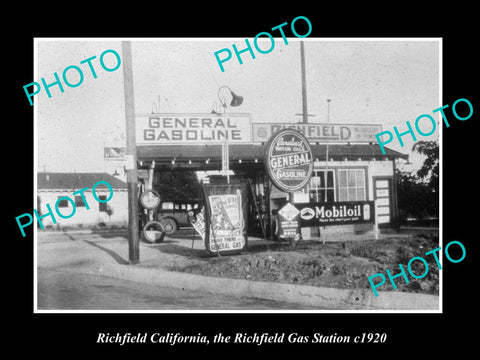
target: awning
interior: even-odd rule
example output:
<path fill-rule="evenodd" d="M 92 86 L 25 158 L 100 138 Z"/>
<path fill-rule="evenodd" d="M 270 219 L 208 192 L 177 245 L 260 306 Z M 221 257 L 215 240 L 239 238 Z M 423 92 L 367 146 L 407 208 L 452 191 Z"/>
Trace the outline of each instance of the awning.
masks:
<path fill-rule="evenodd" d="M 157 163 L 163 163 L 170 164 L 174 159 L 175 163 L 182 162 L 196 162 L 209 160 L 209 162 L 221 162 L 222 158 L 222 145 L 170 145 L 168 146 L 137 146 L 137 157 L 139 161 L 149 162 L 153 160 Z M 408 160 L 408 155 L 396 151 L 385 147 L 385 154 L 383 154 L 378 144 L 332 144 L 328 145 L 328 158 L 335 161 L 354 160 L 369 160 L 374 159 L 378 160 L 400 158 Z M 259 162 L 263 161 L 266 146 L 259 144 L 251 144 L 245 145 L 233 144 L 229 146 L 230 161 Z M 320 160 L 324 160 L 327 152 L 327 144 L 313 144 L 311 147 L 314 158 Z"/>

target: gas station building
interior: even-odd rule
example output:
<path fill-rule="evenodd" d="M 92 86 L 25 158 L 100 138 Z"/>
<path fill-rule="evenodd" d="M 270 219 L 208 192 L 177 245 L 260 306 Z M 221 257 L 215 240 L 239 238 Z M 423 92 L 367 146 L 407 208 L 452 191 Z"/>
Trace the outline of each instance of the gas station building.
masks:
<path fill-rule="evenodd" d="M 249 198 L 250 204 L 249 235 L 261 236 L 260 218 L 264 222 L 267 237 L 272 237 L 272 211 L 278 208 L 288 200 L 295 203 L 296 193 L 291 200 L 290 195 L 276 188 L 270 180 L 264 162 L 266 144 L 273 133 L 284 128 L 292 128 L 303 134 L 310 142 L 314 163 L 312 178 L 301 191 L 303 200 L 307 197 L 312 202 L 375 201 L 378 227 L 397 227 L 398 210 L 395 181 L 395 161 L 399 158 L 407 160 L 409 156 L 385 147 L 384 155 L 375 139 L 375 134 L 382 131 L 381 125 L 375 124 L 267 123 L 252 123 L 250 114 L 141 114 L 136 116 L 136 133 L 138 169 L 146 169 L 150 178 L 154 172 L 167 171 L 224 171 L 225 176 L 211 177 L 211 183 L 246 182 L 251 190 Z M 344 238 L 372 230 L 371 224 L 327 226 L 321 229 L 311 229 L 305 232 L 305 237 L 314 239 L 329 233 Z M 148 178 L 143 180 L 144 189 L 151 182 Z"/>

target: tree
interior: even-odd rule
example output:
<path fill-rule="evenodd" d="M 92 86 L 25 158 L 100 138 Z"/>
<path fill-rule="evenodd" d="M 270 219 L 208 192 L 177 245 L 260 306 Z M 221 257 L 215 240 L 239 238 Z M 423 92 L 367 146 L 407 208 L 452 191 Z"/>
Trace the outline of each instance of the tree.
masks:
<path fill-rule="evenodd" d="M 413 174 L 404 173 L 397 169 L 396 175 L 397 183 L 398 204 L 400 215 L 400 220 L 404 221 L 409 217 L 420 219 L 429 216 L 438 217 L 439 211 L 439 147 L 437 142 L 433 141 L 420 141 L 414 144 L 412 150 L 418 153 L 426 156 L 421 168 Z"/>
<path fill-rule="evenodd" d="M 415 174 L 410 174 L 401 172 L 397 169 L 396 175 L 399 215 L 399 217 L 401 222 L 405 222 L 407 218 L 412 217 L 417 219 L 421 219 L 435 212 L 435 208 L 429 200 L 430 195 L 429 194 L 428 187 L 425 183 L 421 182 Z"/>
<path fill-rule="evenodd" d="M 430 190 L 438 194 L 439 186 L 439 146 L 437 142 L 433 141 L 419 141 L 412 146 L 412 150 L 418 153 L 427 156 L 421 168 L 417 171 L 417 175 L 420 179 L 425 180 L 427 179 Z"/>

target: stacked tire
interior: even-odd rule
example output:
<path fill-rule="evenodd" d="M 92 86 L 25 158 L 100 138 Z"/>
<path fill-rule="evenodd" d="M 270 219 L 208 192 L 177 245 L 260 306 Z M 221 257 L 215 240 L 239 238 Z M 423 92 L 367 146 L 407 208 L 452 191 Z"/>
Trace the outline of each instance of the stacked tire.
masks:
<path fill-rule="evenodd" d="M 163 242 L 166 233 L 164 224 L 155 220 L 151 220 L 146 222 L 142 229 L 141 236 L 142 241 L 150 244 Z M 143 192 L 140 197 L 140 203 L 145 209 L 150 210 L 155 210 L 159 206 L 160 202 L 160 196 L 157 191 L 150 189 Z"/>

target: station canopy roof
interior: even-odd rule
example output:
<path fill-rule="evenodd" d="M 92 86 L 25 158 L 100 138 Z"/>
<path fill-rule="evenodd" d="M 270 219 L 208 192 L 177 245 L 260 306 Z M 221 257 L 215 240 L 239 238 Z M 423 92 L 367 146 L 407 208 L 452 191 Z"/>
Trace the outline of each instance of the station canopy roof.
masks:
<path fill-rule="evenodd" d="M 62 190 L 75 191 L 87 187 L 90 189 L 99 181 L 106 181 L 111 185 L 114 190 L 127 189 L 127 184 L 111 175 L 106 173 L 70 173 L 42 172 L 37 174 L 37 190 Z M 106 184 L 100 183 L 97 188 L 102 190 L 107 188 Z"/>
<path fill-rule="evenodd" d="M 157 146 L 137 146 L 137 156 L 138 160 L 148 162 L 153 160 L 157 163 L 169 163 L 173 160 L 176 162 L 195 162 L 204 161 L 208 159 L 213 162 L 222 162 L 222 145 L 214 145 L 179 145 Z M 365 160 L 369 160 L 373 159 L 380 160 L 399 158 L 407 160 L 409 156 L 388 148 L 384 148 L 385 152 L 384 155 L 377 143 L 369 143 L 365 144 L 328 144 L 328 158 L 335 161 L 356 160 L 360 159 Z M 229 147 L 229 160 L 242 160 L 242 162 L 262 162 L 266 149 L 266 145 L 258 144 L 231 144 Z M 311 144 L 312 153 L 315 158 L 319 160 L 324 160 L 327 152 L 327 144 Z"/>

